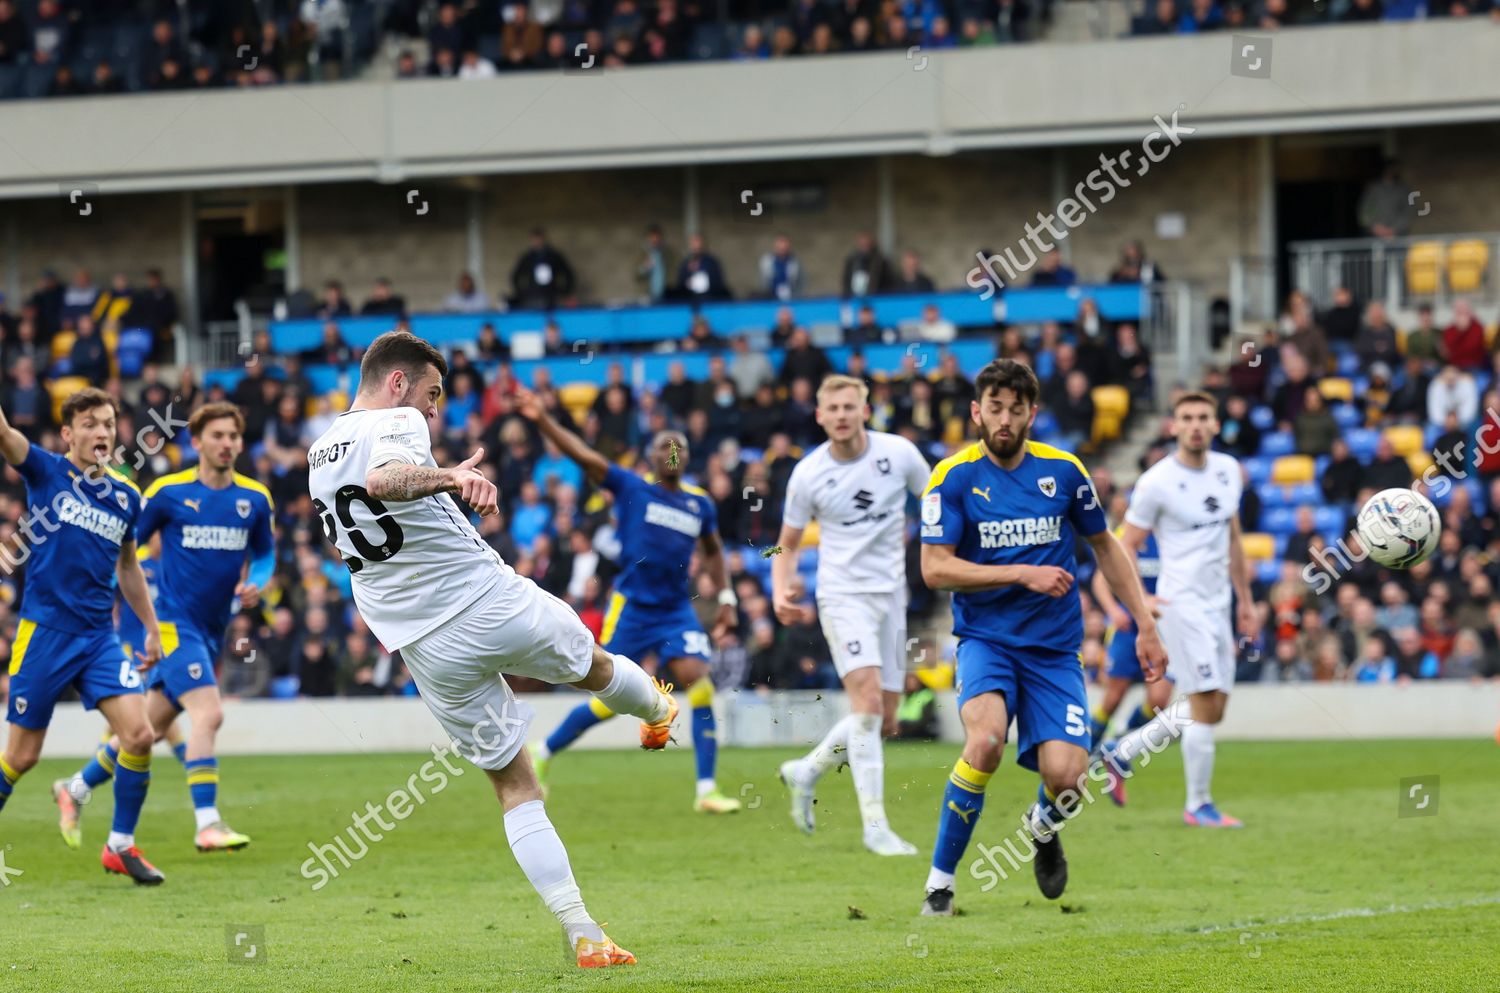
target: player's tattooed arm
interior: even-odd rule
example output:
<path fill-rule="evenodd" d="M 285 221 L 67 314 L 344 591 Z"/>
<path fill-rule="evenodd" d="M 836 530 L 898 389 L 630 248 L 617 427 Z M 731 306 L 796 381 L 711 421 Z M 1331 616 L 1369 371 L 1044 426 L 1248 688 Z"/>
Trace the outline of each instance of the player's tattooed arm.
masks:
<path fill-rule="evenodd" d="M 400 462 L 388 462 L 367 473 L 366 490 L 374 499 L 393 502 L 407 502 L 442 493 L 455 493 L 482 517 L 499 512 L 497 487 L 476 469 L 485 451 L 480 447 L 467 460 L 452 468 L 418 466 Z"/>
<path fill-rule="evenodd" d="M 29 449 L 29 442 L 21 432 L 9 424 L 3 410 L 0 410 L 0 454 L 9 464 L 18 465 L 26 459 Z"/>
<path fill-rule="evenodd" d="M 583 468 L 590 482 L 595 485 L 601 484 L 607 475 L 610 464 L 606 458 L 595 451 L 579 436 L 563 427 L 547 412 L 538 396 L 524 387 L 518 387 L 516 395 L 517 410 L 526 418 L 536 424 L 538 430 L 566 456 Z"/>

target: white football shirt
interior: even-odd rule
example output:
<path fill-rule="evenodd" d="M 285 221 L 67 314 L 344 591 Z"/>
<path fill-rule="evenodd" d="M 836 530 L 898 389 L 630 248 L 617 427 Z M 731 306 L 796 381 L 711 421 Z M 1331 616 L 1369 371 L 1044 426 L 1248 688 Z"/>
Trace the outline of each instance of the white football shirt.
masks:
<path fill-rule="evenodd" d="M 1180 462 L 1175 453 L 1161 459 L 1139 478 L 1133 490 L 1125 517 L 1127 523 L 1152 532 L 1156 537 L 1160 562 L 1156 594 L 1171 604 L 1194 604 L 1209 610 L 1226 610 L 1231 601 L 1230 560 L 1231 521 L 1239 514 L 1243 480 L 1239 463 L 1229 454 L 1210 451 L 1204 469 L 1192 469 Z"/>
<path fill-rule="evenodd" d="M 818 593 L 889 593 L 905 588 L 905 510 L 908 493 L 920 497 L 931 471 L 915 444 L 898 435 L 868 430 L 868 445 L 860 458 L 844 463 L 833 457 L 828 441 L 817 447 L 796 465 L 788 481 L 783 523 L 800 529 L 816 518 L 820 527 L 817 585 Z"/>
<path fill-rule="evenodd" d="M 393 462 L 435 468 L 426 418 L 419 410 L 407 407 L 377 410 L 352 410 L 341 415 L 309 449 L 310 489 L 326 538 L 335 545 L 351 573 L 355 604 L 376 637 L 389 650 L 399 649 L 425 636 L 478 599 L 512 571 L 480 537 L 451 495 L 444 493 L 412 501 L 385 503 L 370 496 L 364 484 L 369 470 Z"/>

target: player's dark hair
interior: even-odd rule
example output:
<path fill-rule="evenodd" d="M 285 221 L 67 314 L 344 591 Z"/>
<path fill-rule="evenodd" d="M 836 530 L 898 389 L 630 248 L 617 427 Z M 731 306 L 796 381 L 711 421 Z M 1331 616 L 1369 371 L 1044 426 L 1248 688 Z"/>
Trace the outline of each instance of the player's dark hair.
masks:
<path fill-rule="evenodd" d="M 975 381 L 976 395 L 980 400 L 992 393 L 1008 389 L 1031 405 L 1037 404 L 1040 394 L 1040 384 L 1034 372 L 1028 365 L 1011 359 L 999 358 L 993 360 L 982 369 Z"/>
<path fill-rule="evenodd" d="M 200 407 L 190 415 L 188 426 L 191 437 L 198 438 L 208 423 L 215 420 L 228 418 L 234 420 L 237 429 L 242 435 L 245 428 L 245 417 L 237 405 L 227 402 L 212 402 Z"/>
<path fill-rule="evenodd" d="M 113 397 L 102 389 L 87 387 L 74 393 L 65 400 L 60 411 L 62 425 L 70 425 L 77 415 L 106 405 L 118 416 L 118 407 Z"/>
<path fill-rule="evenodd" d="M 1173 403 L 1172 411 L 1175 415 L 1178 408 L 1187 403 L 1200 403 L 1207 404 L 1217 414 L 1219 405 L 1217 400 L 1209 394 L 1199 391 L 1193 391 L 1180 394 Z"/>
<path fill-rule="evenodd" d="M 376 389 L 389 373 L 396 370 L 404 371 L 409 378 L 416 379 L 430 365 L 435 366 L 442 377 L 448 376 L 448 364 L 440 351 L 428 342 L 407 331 L 391 331 L 380 335 L 370 345 L 363 357 L 360 370 L 361 390 Z"/>

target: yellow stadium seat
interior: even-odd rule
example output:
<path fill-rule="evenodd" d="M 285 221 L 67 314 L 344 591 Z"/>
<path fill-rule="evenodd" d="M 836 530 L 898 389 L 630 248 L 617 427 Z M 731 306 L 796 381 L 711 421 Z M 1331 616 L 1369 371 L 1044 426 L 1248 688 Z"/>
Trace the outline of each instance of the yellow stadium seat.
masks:
<path fill-rule="evenodd" d="M 1122 425 L 1121 418 L 1113 412 L 1096 409 L 1092 425 L 1091 441 L 1096 444 L 1102 442 L 1118 439 L 1122 432 Z"/>
<path fill-rule="evenodd" d="M 53 337 L 51 343 L 51 356 L 53 360 L 60 360 L 68 357 L 76 340 L 76 333 L 69 330 L 60 330 Z"/>
<path fill-rule="evenodd" d="M 1435 463 L 1431 455 L 1423 450 L 1405 456 L 1407 462 L 1414 479 L 1423 479 L 1426 473 Z"/>
<path fill-rule="evenodd" d="M 1425 451 L 1423 428 L 1415 425 L 1399 425 L 1386 428 L 1382 435 L 1390 441 L 1395 453 L 1403 457 L 1408 457 Z"/>
<path fill-rule="evenodd" d="M 69 396 L 91 385 L 87 378 L 76 376 L 57 377 L 46 384 L 52 401 L 52 410 L 54 421 L 61 422 L 61 410 L 63 404 Z"/>
<path fill-rule="evenodd" d="M 1407 288 L 1409 293 L 1421 295 L 1431 295 L 1437 293 L 1440 283 L 1440 275 L 1445 259 L 1445 246 L 1437 242 L 1420 242 L 1411 245 L 1408 250 L 1405 264 Z"/>
<path fill-rule="evenodd" d="M 1252 532 L 1242 533 L 1242 549 L 1247 559 L 1254 561 L 1262 561 L 1275 559 L 1275 544 L 1274 537 L 1268 533 Z"/>
<path fill-rule="evenodd" d="M 959 417 L 951 417 L 945 424 L 943 436 L 943 443 L 950 449 L 955 449 L 963 443 L 967 427 L 967 422 Z"/>
<path fill-rule="evenodd" d="M 1450 289 L 1456 293 L 1471 293 L 1479 289 L 1484 280 L 1484 276 L 1489 262 L 1489 247 L 1485 241 L 1474 239 L 1455 242 L 1448 248 L 1448 281 Z"/>
<path fill-rule="evenodd" d="M 1129 392 L 1123 386 L 1109 385 L 1094 387 L 1090 393 L 1097 413 L 1106 412 L 1114 415 L 1122 421 L 1129 412 L 1130 402 Z"/>
<path fill-rule="evenodd" d="M 1350 379 L 1339 377 L 1328 377 L 1319 381 L 1319 390 L 1325 400 L 1332 401 L 1352 402 L 1354 397 L 1353 385 Z"/>
<path fill-rule="evenodd" d="M 573 383 L 562 386 L 558 392 L 560 402 L 578 422 L 583 422 L 599 393 L 598 386 L 586 383 Z"/>
<path fill-rule="evenodd" d="M 1314 481 L 1315 473 L 1315 461 L 1311 456 L 1303 455 L 1280 456 L 1272 463 L 1271 482 L 1280 485 L 1290 485 Z"/>

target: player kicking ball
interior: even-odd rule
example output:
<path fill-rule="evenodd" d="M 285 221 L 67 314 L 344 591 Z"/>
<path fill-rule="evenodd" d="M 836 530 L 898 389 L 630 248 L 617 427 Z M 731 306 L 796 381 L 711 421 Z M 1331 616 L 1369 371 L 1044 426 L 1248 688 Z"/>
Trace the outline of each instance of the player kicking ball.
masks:
<path fill-rule="evenodd" d="M 829 438 L 798 462 L 789 478 L 779 545 L 787 551 L 772 560 L 773 605 L 778 619 L 787 624 L 799 623 L 805 608 L 793 599 L 792 586 L 804 531 L 815 518 L 821 525 L 816 596 L 820 623 L 847 695 L 850 711 L 807 756 L 781 764 L 780 777 L 790 792 L 792 821 L 804 832 L 813 833 L 815 788 L 821 776 L 847 758 L 860 809 L 865 847 L 883 856 L 915 855 L 919 851 L 889 828 L 884 806 L 882 730 L 893 735 L 905 674 L 907 592 L 904 543 L 907 495 L 919 495 L 931 470 L 914 444 L 899 436 L 865 429 L 870 413 L 865 383 L 847 375 L 827 376 L 818 388 L 815 418 Z"/>
<path fill-rule="evenodd" d="M 189 432 L 199 459 L 197 467 L 161 477 L 147 488 L 135 538 L 144 546 L 161 534 L 158 568 L 158 608 L 165 655 L 148 680 L 147 711 L 157 740 L 166 737 L 179 714 L 186 711 L 191 725 L 183 759 L 196 817 L 195 845 L 200 852 L 241 849 L 250 843 L 250 838 L 231 829 L 216 807 L 219 774 L 213 746 L 224 716 L 214 669 L 234 607 L 254 607 L 274 571 L 273 508 L 269 491 L 260 483 L 233 470 L 243 448 L 244 417 L 238 406 L 216 402 L 201 407 L 189 417 Z M 111 740 L 76 774 L 53 785 L 64 842 L 76 849 L 81 842 L 80 815 L 94 788 L 109 778 L 116 766 L 119 743 Z"/>
<path fill-rule="evenodd" d="M 1187 714 L 1164 714 L 1105 748 L 1105 756 L 1122 769 L 1152 741 L 1164 743 L 1181 735 L 1186 784 L 1185 825 L 1210 828 L 1240 828 L 1242 821 L 1218 811 L 1210 790 L 1216 753 L 1213 727 L 1222 720 L 1235 676 L 1237 643 L 1229 619 L 1232 590 L 1241 634 L 1255 631 L 1256 615 L 1239 521 L 1242 481 L 1241 467 L 1231 455 L 1210 450 L 1219 429 L 1216 400 L 1204 393 L 1186 393 L 1176 400 L 1172 414 L 1177 450 L 1148 469 L 1136 482 L 1125 517 L 1124 546 L 1137 552 L 1153 534 L 1160 550 L 1162 564 L 1158 584 L 1161 634 L 1170 659 L 1167 675 L 1177 691 L 1187 695 Z"/>
<path fill-rule="evenodd" d="M 120 592 L 146 626 L 140 670 L 154 665 L 161 657 L 161 633 L 137 555 L 134 528 L 141 511 L 141 496 L 135 485 L 106 466 L 115 451 L 117 410 L 110 395 L 92 387 L 66 398 L 61 410 L 62 436 L 69 453 L 61 457 L 32 444 L 0 414 L 0 452 L 26 482 L 29 519 L 22 524 L 32 553 L 9 670 L 11 679 L 7 714 L 10 730 L 0 765 L 0 811 L 4 808 L 19 777 L 36 764 L 57 701 L 69 686 L 76 688 L 86 709 L 99 709 L 120 743 L 114 790 L 114 818 L 100 861 L 107 872 L 130 876 L 139 885 L 157 885 L 166 878 L 142 855 L 133 838 L 147 791 L 153 734 L 147 717 L 139 671 L 123 653 L 111 619 L 117 578 Z"/>
<path fill-rule="evenodd" d="M 1081 660 L 1083 629 L 1080 597 L 1073 580 L 1076 535 L 1087 539 L 1110 588 L 1136 621 L 1138 654 L 1149 682 L 1160 678 L 1165 654 L 1131 558 L 1108 529 L 1088 472 L 1073 454 L 1028 439 L 1040 388 L 1029 366 L 998 358 L 980 372 L 970 412 L 982 439 L 937 465 L 922 501 L 922 570 L 929 587 L 953 591 L 954 634 L 958 637 L 956 686 L 965 734 L 965 747 L 947 782 L 922 911 L 923 916 L 952 916 L 956 868 L 978 823 L 988 782 L 998 767 L 1012 718 L 1018 727 L 1017 763 L 1041 775 L 1037 798 L 1022 817 L 1023 829 L 1035 843 L 1034 873 L 1043 896 L 1056 900 L 1067 886 L 1067 865 L 1058 831 L 1079 806 L 1090 741 L 1087 694 Z"/>
<path fill-rule="evenodd" d="M 432 456 L 428 422 L 434 418 L 448 364 L 435 347 L 407 332 L 388 332 L 376 338 L 362 358 L 359 390 L 352 406 L 309 448 L 310 489 L 326 538 L 335 545 L 351 573 L 356 607 L 382 645 L 400 653 L 425 702 L 464 757 L 487 773 L 503 810 L 506 835 L 514 857 L 545 904 L 560 922 L 580 967 L 632 965 L 636 958 L 609 939 L 585 908 L 564 847 L 548 817 L 525 741 L 533 711 L 514 697 L 502 674 L 508 673 L 573 685 L 593 692 L 610 710 L 640 718 L 643 747 L 665 747 L 678 704 L 632 660 L 596 647 L 587 628 L 569 606 L 515 573 L 480 537 L 452 495 L 457 494 L 482 517 L 498 512 L 496 486 L 478 471 L 482 448 L 455 468 L 440 468 Z"/>
<path fill-rule="evenodd" d="M 1090 761 L 1103 755 L 1110 722 L 1131 687 L 1145 680 L 1136 652 L 1136 633 L 1132 617 L 1112 596 L 1102 573 L 1095 570 L 1091 584 L 1091 593 L 1111 623 L 1111 633 L 1107 649 L 1107 668 L 1104 695 L 1092 714 Z M 1125 733 L 1143 726 L 1170 702 L 1171 684 L 1169 680 L 1158 680 L 1146 685 L 1146 699 L 1130 714 Z M 1154 538 L 1149 535 L 1136 558 L 1137 570 L 1148 598 L 1154 598 L 1160 567 L 1159 555 Z M 1106 791 L 1116 805 L 1123 807 L 1127 801 L 1123 775 L 1114 775 L 1106 783 Z M 1123 538 L 1124 524 L 1115 529 L 1116 538 Z M 1128 773 L 1128 765 L 1116 758 L 1115 764 Z"/>
<path fill-rule="evenodd" d="M 652 441 L 648 454 L 654 477 L 651 482 L 612 464 L 548 415 L 535 395 L 521 388 L 517 396 L 518 412 L 535 423 L 542 434 L 584 469 L 590 483 L 613 493 L 623 569 L 615 584 L 600 639 L 605 651 L 638 659 L 653 658 L 688 690 L 696 768 L 695 811 L 718 814 L 739 812 L 741 801 L 724 795 L 716 785 L 716 729 L 709 666 L 711 643 L 694 613 L 689 585 L 691 560 L 697 550 L 701 567 L 719 587 L 714 639 L 719 641 L 737 625 L 737 599 L 730 585 L 718 527 L 716 505 L 705 490 L 682 481 L 689 456 L 686 437 L 675 431 L 662 431 Z M 614 715 L 597 697 L 575 707 L 545 741 L 533 746 L 533 759 L 544 790 L 551 759 L 589 729 Z"/>

